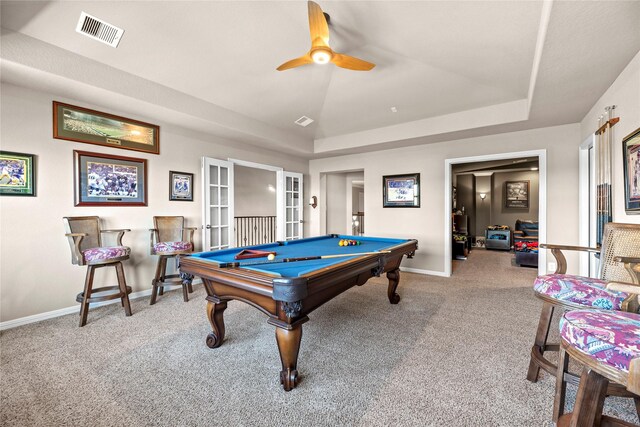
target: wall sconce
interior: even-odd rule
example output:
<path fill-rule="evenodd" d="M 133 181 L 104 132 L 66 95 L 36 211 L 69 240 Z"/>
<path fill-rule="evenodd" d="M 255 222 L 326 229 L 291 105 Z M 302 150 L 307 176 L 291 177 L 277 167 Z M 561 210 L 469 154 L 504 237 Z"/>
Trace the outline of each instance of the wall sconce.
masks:
<path fill-rule="evenodd" d="M 486 193 L 480 193 L 479 195 L 482 200 L 484 201 L 487 195 Z"/>
<path fill-rule="evenodd" d="M 315 209 L 317 206 L 317 198 L 316 196 L 312 196 L 309 201 L 309 205 L 313 208 Z"/>
<path fill-rule="evenodd" d="M 359 232 L 360 222 L 357 215 L 352 215 L 352 234 L 357 235 L 359 235 L 363 233 Z"/>

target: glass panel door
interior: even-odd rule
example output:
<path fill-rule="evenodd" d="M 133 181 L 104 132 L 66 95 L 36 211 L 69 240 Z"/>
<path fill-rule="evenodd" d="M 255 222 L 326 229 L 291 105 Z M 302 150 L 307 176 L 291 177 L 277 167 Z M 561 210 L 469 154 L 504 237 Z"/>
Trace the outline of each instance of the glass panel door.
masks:
<path fill-rule="evenodd" d="M 204 209 L 203 220 L 203 250 L 208 251 L 228 248 L 234 245 L 234 237 L 231 225 L 233 216 L 233 163 L 205 157 L 203 161 L 203 177 L 204 199 L 203 203 Z"/>
<path fill-rule="evenodd" d="M 285 240 L 295 240 L 303 237 L 303 209 L 302 205 L 303 195 L 303 175 L 298 173 L 288 172 L 284 172 L 283 178 L 284 192 L 284 236 Z"/>

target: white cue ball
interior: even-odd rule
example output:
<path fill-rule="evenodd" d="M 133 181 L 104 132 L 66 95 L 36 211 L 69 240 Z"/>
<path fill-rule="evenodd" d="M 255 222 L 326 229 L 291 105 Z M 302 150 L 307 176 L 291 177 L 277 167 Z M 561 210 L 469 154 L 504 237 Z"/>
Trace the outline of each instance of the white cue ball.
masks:
<path fill-rule="evenodd" d="M 269 254 L 267 258 L 269 261 L 273 261 L 275 259 L 275 255 L 273 254 Z"/>

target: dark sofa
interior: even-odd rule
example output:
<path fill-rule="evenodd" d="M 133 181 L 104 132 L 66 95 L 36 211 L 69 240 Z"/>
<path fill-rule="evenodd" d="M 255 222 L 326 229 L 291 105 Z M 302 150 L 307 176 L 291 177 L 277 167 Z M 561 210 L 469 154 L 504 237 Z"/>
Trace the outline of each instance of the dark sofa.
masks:
<path fill-rule="evenodd" d="M 524 242 L 533 241 L 538 241 L 538 221 L 526 220 L 522 220 L 518 219 L 515 224 L 514 239 L 515 242 L 520 241 L 526 241 Z"/>
<path fill-rule="evenodd" d="M 518 219 L 515 224 L 514 239 L 514 244 L 516 259 L 516 264 L 534 267 L 538 267 L 538 221 L 526 220 L 522 220 Z"/>

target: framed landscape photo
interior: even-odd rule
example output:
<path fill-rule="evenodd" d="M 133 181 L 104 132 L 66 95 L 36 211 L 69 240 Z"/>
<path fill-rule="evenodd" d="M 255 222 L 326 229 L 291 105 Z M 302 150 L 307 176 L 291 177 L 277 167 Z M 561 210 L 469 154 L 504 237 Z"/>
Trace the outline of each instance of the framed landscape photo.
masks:
<path fill-rule="evenodd" d="M 31 154 L 20 153 L 4 151 L 0 151 L 0 196 L 35 196 L 35 176 L 34 165 L 35 156 Z"/>
<path fill-rule="evenodd" d="M 74 150 L 74 166 L 75 206 L 147 206 L 147 182 L 146 159 L 142 159 L 88 152 Z"/>
<path fill-rule="evenodd" d="M 395 175 L 383 176 L 383 207 L 420 207 L 420 201 L 419 182 L 420 174 Z"/>
<path fill-rule="evenodd" d="M 625 211 L 629 214 L 640 214 L 640 127 L 623 139 L 624 184 L 625 192 Z"/>
<path fill-rule="evenodd" d="M 509 181 L 505 182 L 505 208 L 529 208 L 529 188 L 530 181 L 526 180 L 527 181 Z"/>
<path fill-rule="evenodd" d="M 119 148 L 155 154 L 159 154 L 159 126 L 102 112 L 53 101 L 53 138 Z"/>
<path fill-rule="evenodd" d="M 169 201 L 194 201 L 193 196 L 194 174 L 182 172 L 170 171 L 169 174 Z"/>

